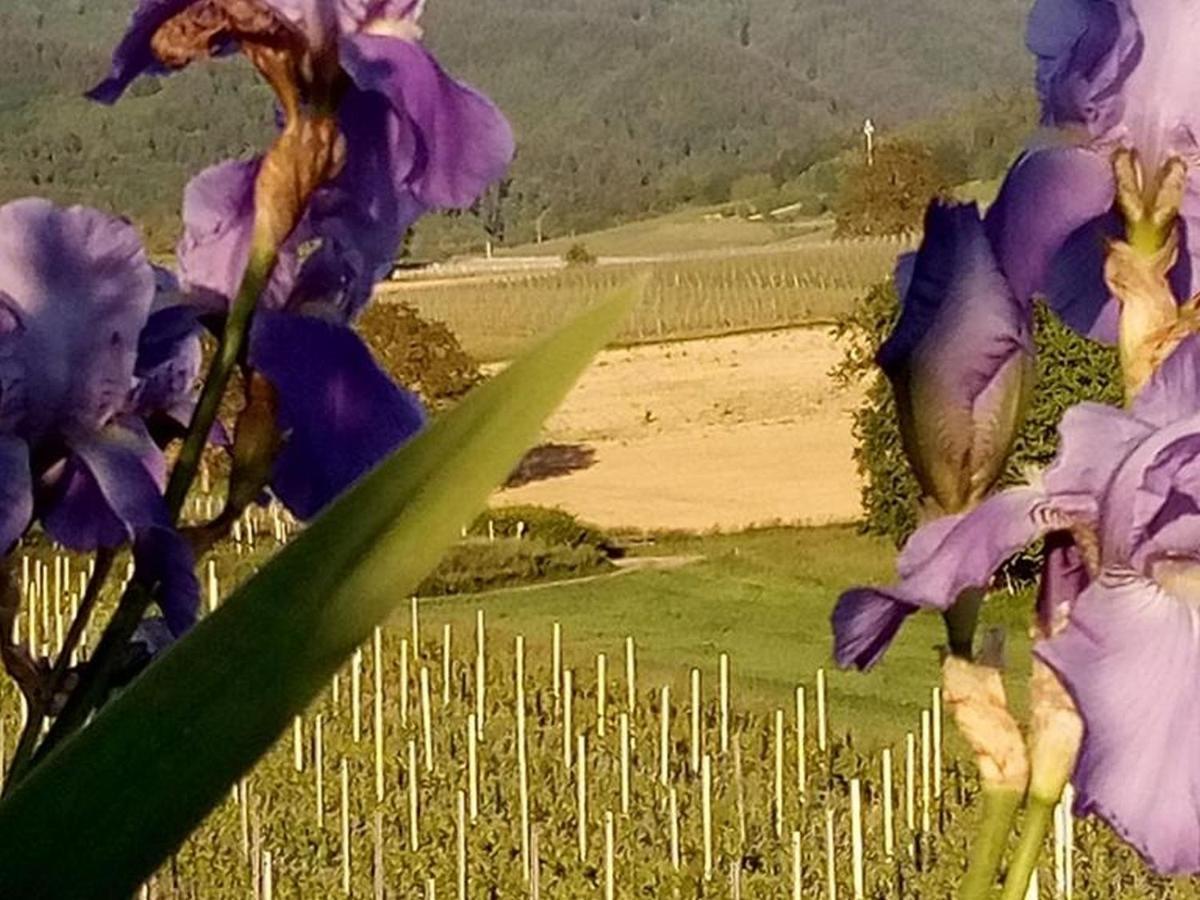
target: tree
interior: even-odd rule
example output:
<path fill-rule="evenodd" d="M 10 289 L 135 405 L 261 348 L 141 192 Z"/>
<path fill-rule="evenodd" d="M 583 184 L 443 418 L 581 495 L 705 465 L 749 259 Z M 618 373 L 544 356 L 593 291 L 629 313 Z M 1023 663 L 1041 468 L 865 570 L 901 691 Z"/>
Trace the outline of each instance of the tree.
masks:
<path fill-rule="evenodd" d="M 921 227 L 924 211 L 931 198 L 945 193 L 949 187 L 948 179 L 928 146 L 912 140 L 899 139 L 881 143 L 876 149 L 872 165 L 864 158 L 851 165 L 844 173 L 835 206 L 837 236 L 887 236 L 914 233 Z"/>

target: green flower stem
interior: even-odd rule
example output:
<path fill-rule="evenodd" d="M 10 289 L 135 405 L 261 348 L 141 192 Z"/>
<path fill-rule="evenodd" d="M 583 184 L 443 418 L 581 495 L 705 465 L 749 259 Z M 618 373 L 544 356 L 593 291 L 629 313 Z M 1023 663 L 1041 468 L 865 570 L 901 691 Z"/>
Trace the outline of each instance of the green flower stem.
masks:
<path fill-rule="evenodd" d="M 1001 900 L 1024 900 L 1031 877 L 1043 849 L 1045 837 L 1051 825 L 1057 800 L 1034 795 L 1030 795 L 1025 818 L 1019 842 L 1009 867 Z"/>
<path fill-rule="evenodd" d="M 1021 791 L 1001 788 L 985 788 L 983 795 L 983 805 L 982 816 L 971 848 L 968 868 L 957 893 L 958 900 L 982 900 L 991 896 L 997 882 L 997 877 L 1003 857 L 1023 795 Z"/>
<path fill-rule="evenodd" d="M 208 373 L 186 437 L 167 487 L 166 500 L 172 522 L 177 522 L 187 496 L 198 473 L 202 454 L 215 421 L 229 380 L 241 356 L 255 307 L 276 262 L 278 250 L 275 246 L 256 246 L 228 317 L 221 341 Z M 33 760 L 37 762 L 85 723 L 92 711 L 102 705 L 108 693 L 111 679 L 129 641 L 154 599 L 156 585 L 145 585 L 136 576 L 121 598 L 89 664 L 84 670 L 79 684 L 55 721 Z"/>

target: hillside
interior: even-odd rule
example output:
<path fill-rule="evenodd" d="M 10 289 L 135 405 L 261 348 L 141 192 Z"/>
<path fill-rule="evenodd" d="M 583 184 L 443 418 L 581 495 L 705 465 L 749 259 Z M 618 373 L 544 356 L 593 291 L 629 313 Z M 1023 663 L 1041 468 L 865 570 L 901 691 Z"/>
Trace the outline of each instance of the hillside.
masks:
<path fill-rule="evenodd" d="M 519 157 L 504 196 L 484 211 L 494 233 L 512 243 L 529 239 L 539 214 L 549 234 L 593 228 L 688 201 L 720 202 L 740 174 L 768 171 L 783 181 L 855 139 L 861 118 L 870 114 L 884 129 L 949 113 L 991 92 L 1003 93 L 1026 81 L 1031 66 L 1020 42 L 1027 0 L 909 0 L 902 5 L 853 0 L 433 0 L 425 17 L 429 40 L 451 69 L 486 89 L 507 111 L 520 137 Z M 270 133 L 270 99 L 240 63 L 224 62 L 143 87 L 117 111 L 89 107 L 78 94 L 100 74 L 133 0 L 9 0 L 0 16 L 0 198 L 35 192 L 122 209 L 144 223 L 158 245 L 169 243 L 180 189 L 188 173 L 225 156 L 248 152 Z M 480 233 L 480 216 L 468 216 L 452 226 L 466 235 Z"/>

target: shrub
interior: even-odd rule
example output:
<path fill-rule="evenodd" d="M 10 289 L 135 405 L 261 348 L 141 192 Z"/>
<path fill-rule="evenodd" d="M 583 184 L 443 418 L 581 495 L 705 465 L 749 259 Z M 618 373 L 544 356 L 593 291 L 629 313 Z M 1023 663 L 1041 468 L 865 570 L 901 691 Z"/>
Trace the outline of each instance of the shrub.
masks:
<path fill-rule="evenodd" d="M 591 265 L 596 262 L 596 258 L 584 243 L 578 242 L 571 245 L 563 255 L 563 259 L 566 264 L 571 266 L 584 265 Z"/>
<path fill-rule="evenodd" d="M 915 233 L 920 229 L 927 204 L 932 197 L 944 193 L 949 185 L 947 177 L 940 169 L 932 151 L 922 143 L 910 140 L 894 140 L 880 143 L 874 154 L 873 165 L 860 158 L 845 171 L 835 203 L 837 237 L 890 236 Z"/>
<path fill-rule="evenodd" d="M 490 521 L 495 536 L 507 538 L 517 536 L 519 523 L 525 523 L 524 536 L 546 544 L 567 547 L 594 547 L 609 556 L 619 556 L 620 552 L 611 537 L 597 527 L 582 522 L 571 514 L 562 510 L 533 506 L 513 506 L 487 510 L 479 516 L 469 529 L 469 535 L 480 537 L 489 536 L 488 525 Z"/>
<path fill-rule="evenodd" d="M 536 539 L 505 538 L 492 541 L 473 539 L 456 546 L 447 554 L 434 572 L 421 584 L 418 593 L 423 596 L 439 596 L 478 592 L 541 582 L 562 580 L 603 573 L 613 567 L 608 557 L 595 547 L 551 545 Z"/>
<path fill-rule="evenodd" d="M 439 410 L 459 399 L 483 378 L 477 364 L 462 348 L 455 334 L 444 323 L 423 319 L 413 307 L 401 302 L 377 301 L 370 306 L 357 323 L 358 329 L 373 351 L 381 366 L 399 382 L 417 393 L 429 408 Z"/>
<path fill-rule="evenodd" d="M 832 375 L 842 385 L 867 381 L 866 396 L 853 417 L 856 465 L 862 478 L 863 530 L 902 543 L 916 526 L 918 488 L 902 449 L 890 384 L 873 363 L 876 350 L 892 329 L 900 307 L 891 283 L 877 285 L 838 322 L 835 332 L 845 345 L 843 359 Z M 1038 377 L 1031 406 L 1001 482 L 1003 487 L 1026 479 L 1031 469 L 1044 467 L 1052 459 L 1058 444 L 1057 426 L 1066 408 L 1084 400 L 1121 404 L 1122 390 L 1116 351 L 1079 337 L 1059 322 L 1051 311 L 1039 304 L 1034 318 Z M 1025 574 L 1025 568 L 1019 565 L 1015 574 Z"/>

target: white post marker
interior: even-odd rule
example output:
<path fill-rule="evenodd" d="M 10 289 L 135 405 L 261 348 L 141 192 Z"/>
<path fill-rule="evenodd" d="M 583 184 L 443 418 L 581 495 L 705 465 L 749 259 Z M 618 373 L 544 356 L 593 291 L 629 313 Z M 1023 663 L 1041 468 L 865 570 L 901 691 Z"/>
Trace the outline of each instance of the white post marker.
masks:
<path fill-rule="evenodd" d="M 711 880 L 713 865 L 712 823 L 711 793 L 712 789 L 711 761 L 708 754 L 704 754 L 702 762 L 702 820 L 705 882 Z"/>
<path fill-rule="evenodd" d="M 295 771 L 299 773 L 303 771 L 304 758 L 303 747 L 303 739 L 302 718 L 298 714 L 293 720 L 293 766 Z"/>
<path fill-rule="evenodd" d="M 562 684 L 561 624 L 555 620 L 552 627 L 552 677 L 553 681 L 552 688 L 554 697 L 558 698 L 561 694 Z"/>
<path fill-rule="evenodd" d="M 607 663 L 606 654 L 600 652 L 597 657 L 597 736 L 603 738 L 605 734 L 606 702 L 607 674 Z"/>
<path fill-rule="evenodd" d="M 274 896 L 273 887 L 273 863 L 271 851 L 264 851 L 262 855 L 262 870 L 261 874 L 262 896 L 263 900 L 273 900 Z"/>
<path fill-rule="evenodd" d="M 465 799 L 463 790 L 458 790 L 456 795 L 457 807 L 457 876 L 458 896 L 459 900 L 467 900 L 467 876 Z"/>
<path fill-rule="evenodd" d="M 892 757 L 890 748 L 884 748 L 882 752 L 881 769 L 882 769 L 883 835 L 885 857 L 889 859 L 893 857 L 895 848 L 894 806 Z"/>
<path fill-rule="evenodd" d="M 832 809 L 825 810 L 826 880 L 827 884 L 826 893 L 828 900 L 837 900 L 837 883 L 836 874 L 834 828 L 834 813 Z"/>
<path fill-rule="evenodd" d="M 340 818 L 342 889 L 348 897 L 351 892 L 351 874 L 349 808 L 349 780 L 347 759 L 342 758 L 340 768 L 340 797 L 341 801 Z"/>
<path fill-rule="evenodd" d="M 818 668 L 816 676 L 818 743 L 818 749 L 823 755 L 827 749 L 827 736 L 828 732 L 826 696 L 826 683 L 825 672 L 823 668 Z"/>
<path fill-rule="evenodd" d="M 614 850 L 615 839 L 614 830 L 614 818 L 611 811 L 606 811 L 605 816 L 605 896 L 606 900 L 614 900 L 615 893 Z"/>
<path fill-rule="evenodd" d="M 805 802 L 806 796 L 807 769 L 806 762 L 806 714 L 805 691 L 803 686 L 797 686 L 795 695 L 796 733 L 797 754 L 796 761 L 797 787 L 801 802 Z"/>
<path fill-rule="evenodd" d="M 410 849 L 415 852 L 419 846 L 419 835 L 418 831 L 419 819 L 419 775 L 417 767 L 417 756 L 415 740 L 409 739 L 408 744 L 409 811 Z"/>
<path fill-rule="evenodd" d="M 940 687 L 933 687 L 932 692 L 932 726 L 933 748 L 933 797 L 940 801 L 943 794 L 943 725 L 942 692 Z"/>
<path fill-rule="evenodd" d="M 373 722 L 372 726 L 374 749 L 375 789 L 377 803 L 382 803 L 385 796 L 384 761 L 384 739 L 383 706 L 384 694 L 382 632 L 378 626 L 374 629 L 373 642 Z"/>
<path fill-rule="evenodd" d="M 784 709 L 775 709 L 775 840 L 781 840 L 784 836 Z"/>
<path fill-rule="evenodd" d="M 572 765 L 572 752 L 574 739 L 572 719 L 573 715 L 573 671 L 568 669 L 563 672 L 563 712 L 562 729 L 564 766 L 569 771 Z"/>
<path fill-rule="evenodd" d="M 485 622 L 483 609 L 476 609 L 476 688 L 475 693 L 477 726 L 479 730 L 479 738 L 483 739 L 483 731 L 485 724 L 486 686 Z"/>
<path fill-rule="evenodd" d="M 631 719 L 635 719 L 637 702 L 635 646 L 634 640 L 631 636 L 627 636 L 625 643 L 626 680 L 627 692 L 627 710 Z"/>
<path fill-rule="evenodd" d="M 450 624 L 446 623 L 443 627 L 443 652 L 442 656 L 443 670 L 443 707 L 450 706 L 451 698 L 452 658 L 452 633 Z"/>
<path fill-rule="evenodd" d="M 669 784 L 669 745 L 670 723 L 670 687 L 665 685 L 661 688 L 660 697 L 660 731 L 659 754 L 659 779 L 661 784 L 665 786 Z"/>
<path fill-rule="evenodd" d="M 410 598 L 411 640 L 412 650 L 414 661 L 421 661 L 421 653 L 419 637 L 419 622 L 418 601 L 415 595 Z"/>
<path fill-rule="evenodd" d="M 316 795 L 316 820 L 318 828 L 323 828 L 324 812 L 323 758 L 324 754 L 323 741 L 323 716 L 317 713 L 314 724 L 314 739 L 313 766 L 315 775 Z"/>
<path fill-rule="evenodd" d="M 420 673 L 420 695 L 424 760 L 426 771 L 431 773 L 433 769 L 433 742 L 431 720 L 429 672 L 427 666 L 421 666 Z"/>
<path fill-rule="evenodd" d="M 699 668 L 692 668 L 691 673 L 691 737 L 690 754 L 691 770 L 693 775 L 699 772 L 701 751 L 701 677 Z"/>
<path fill-rule="evenodd" d="M 581 862 L 586 862 L 587 854 L 587 771 L 586 738 L 585 733 L 579 733 L 576 755 L 577 820 L 579 857 Z"/>
<path fill-rule="evenodd" d="M 727 653 L 721 652 L 719 659 L 719 687 L 720 709 L 720 750 L 723 755 L 728 753 L 729 747 L 729 703 L 730 697 L 729 668 L 729 658 Z"/>
<path fill-rule="evenodd" d="M 207 590 L 208 610 L 210 613 L 215 612 L 219 602 L 219 587 L 216 569 L 215 560 L 209 560 L 207 564 Z"/>
<path fill-rule="evenodd" d="M 620 768 L 621 772 L 620 787 L 621 814 L 627 816 L 630 811 L 630 718 L 628 713 L 622 712 L 619 716 L 620 756 Z"/>
<path fill-rule="evenodd" d="M 362 657 L 361 650 L 355 650 L 352 659 L 351 673 L 352 737 L 355 744 L 359 743 L 361 738 L 361 691 Z"/>
<path fill-rule="evenodd" d="M 931 828 L 931 718 L 928 709 L 921 712 L 921 829 L 923 833 L 929 833 Z"/>
<path fill-rule="evenodd" d="M 910 836 L 916 831 L 915 804 L 915 737 L 912 732 L 907 732 L 905 743 L 905 819 L 907 830 Z"/>
<path fill-rule="evenodd" d="M 802 881 L 801 858 L 801 835 L 799 831 L 792 831 L 792 900 L 802 900 Z"/>
<path fill-rule="evenodd" d="M 528 764 L 527 757 L 524 680 L 524 636 L 518 635 L 515 640 L 515 679 L 517 744 L 520 812 L 521 818 L 521 852 L 523 877 L 527 881 L 529 877 L 529 814 Z"/>
<path fill-rule="evenodd" d="M 862 812 L 861 791 L 861 784 L 859 779 L 853 778 L 850 782 L 853 892 L 855 900 L 864 900 L 865 894 L 865 883 Z"/>
<path fill-rule="evenodd" d="M 409 643 L 406 638 L 402 638 L 400 644 L 400 684 L 399 693 L 401 724 L 407 727 L 409 714 L 409 667 L 408 663 L 409 653 Z"/>
<path fill-rule="evenodd" d="M 478 764 L 477 729 L 474 713 L 469 713 L 467 720 L 468 770 L 468 780 L 471 822 L 475 823 L 478 818 L 479 776 Z"/>

